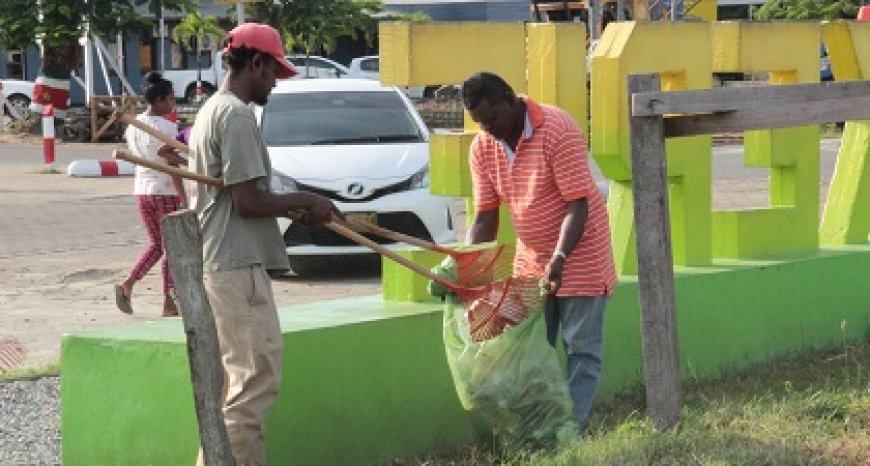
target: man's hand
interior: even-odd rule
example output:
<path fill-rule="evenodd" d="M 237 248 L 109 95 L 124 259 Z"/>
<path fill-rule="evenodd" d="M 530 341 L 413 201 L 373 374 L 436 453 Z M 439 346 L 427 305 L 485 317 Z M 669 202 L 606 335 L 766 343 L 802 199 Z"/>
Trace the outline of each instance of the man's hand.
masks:
<path fill-rule="evenodd" d="M 560 256 L 553 256 L 545 269 L 545 277 L 549 294 L 555 295 L 561 286 L 562 279 L 562 275 L 565 259 Z"/>
<path fill-rule="evenodd" d="M 320 227 L 335 219 L 343 220 L 344 216 L 335 206 L 331 200 L 323 196 L 311 193 L 298 193 L 306 196 L 304 203 L 307 208 L 303 211 L 294 210 L 287 213 L 288 217 L 307 226 Z"/>

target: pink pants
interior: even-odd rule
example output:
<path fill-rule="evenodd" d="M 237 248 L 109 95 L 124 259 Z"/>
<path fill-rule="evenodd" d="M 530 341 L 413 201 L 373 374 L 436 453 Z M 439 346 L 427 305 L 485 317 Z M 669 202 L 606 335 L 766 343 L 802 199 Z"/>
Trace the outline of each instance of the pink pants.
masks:
<path fill-rule="evenodd" d="M 138 208 L 149 239 L 149 243 L 139 257 L 130 274 L 136 281 L 141 280 L 164 254 L 161 233 L 161 221 L 165 215 L 180 210 L 180 197 L 173 195 L 137 195 L 136 199 Z M 165 258 L 163 258 L 162 266 L 163 289 L 165 294 L 173 289 L 173 281 Z"/>

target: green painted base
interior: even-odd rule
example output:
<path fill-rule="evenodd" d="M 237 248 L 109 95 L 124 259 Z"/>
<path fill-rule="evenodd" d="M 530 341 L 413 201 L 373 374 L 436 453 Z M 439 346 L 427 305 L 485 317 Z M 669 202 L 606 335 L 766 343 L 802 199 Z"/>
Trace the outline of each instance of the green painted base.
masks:
<path fill-rule="evenodd" d="M 378 464 L 451 448 L 474 439 L 472 422 L 459 406 L 446 363 L 441 338 L 440 304 L 385 303 L 380 295 L 297 306 L 280 311 L 285 345 L 282 390 L 267 423 L 268 464 L 317 465 Z M 870 246 L 830 248 L 812 257 L 781 262 L 719 262 L 712 268 L 677 269 L 678 321 L 684 378 L 704 378 L 792 351 L 858 340 L 870 331 L 870 295 L 864 290 L 870 271 Z M 196 428 L 183 334 L 178 319 L 131 327 L 65 336 L 62 346 L 62 417 L 63 461 L 65 465 L 123 464 L 194 464 L 197 448 Z M 600 397 L 605 398 L 641 382 L 641 342 L 636 280 L 624 277 L 608 307 L 605 332 L 605 368 Z"/>

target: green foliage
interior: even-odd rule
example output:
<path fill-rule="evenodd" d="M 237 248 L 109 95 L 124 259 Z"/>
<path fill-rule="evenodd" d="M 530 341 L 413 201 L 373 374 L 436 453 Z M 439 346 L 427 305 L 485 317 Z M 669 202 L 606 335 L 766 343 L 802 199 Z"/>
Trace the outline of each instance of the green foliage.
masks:
<path fill-rule="evenodd" d="M 211 16 L 203 16 L 196 12 L 192 12 L 185 17 L 179 25 L 175 27 L 172 34 L 172 38 L 187 50 L 194 50 L 198 49 L 206 38 L 210 39 L 214 44 L 218 44 L 226 32 L 219 25 L 217 19 Z"/>
<path fill-rule="evenodd" d="M 773 20 L 822 20 L 855 19 L 861 0 L 766 0 L 768 1 L 754 12 L 753 17 L 758 20 L 766 21 Z"/>
<path fill-rule="evenodd" d="M 99 36 L 104 37 L 113 36 L 121 31 L 131 30 L 149 23 L 136 11 L 136 7 L 147 5 L 150 12 L 157 12 L 161 6 L 167 11 L 191 10 L 197 6 L 197 0 L 41 0 L 42 20 L 39 20 L 40 8 L 35 0 L 1 0 L 0 5 L 0 47 L 18 47 L 33 43 L 39 36 L 48 46 L 67 46 L 77 44 L 84 31 L 87 18 L 91 16 L 91 30 Z"/>
<path fill-rule="evenodd" d="M 251 6 L 253 17 L 259 21 L 276 27 L 283 35 L 288 47 L 297 47 L 310 54 L 317 53 L 322 50 L 328 53 L 333 49 L 338 38 L 345 36 L 357 37 L 361 31 L 370 44 L 377 32 L 377 20 L 371 16 L 383 10 L 383 2 L 379 0 L 277 0 L 273 2 L 256 3 Z"/>
<path fill-rule="evenodd" d="M 0 3 L 0 46 L 4 46 L 8 48 L 13 48 L 22 47 L 33 42 L 34 32 L 37 26 L 37 16 L 36 3 L 32 0 L 5 0 Z"/>
<path fill-rule="evenodd" d="M 31 111 L 27 111 L 19 118 L 10 119 L 7 123 L 5 130 L 10 133 L 15 134 L 26 134 L 35 133 L 37 129 L 41 129 L 40 125 L 41 123 L 41 116 L 37 113 Z"/>

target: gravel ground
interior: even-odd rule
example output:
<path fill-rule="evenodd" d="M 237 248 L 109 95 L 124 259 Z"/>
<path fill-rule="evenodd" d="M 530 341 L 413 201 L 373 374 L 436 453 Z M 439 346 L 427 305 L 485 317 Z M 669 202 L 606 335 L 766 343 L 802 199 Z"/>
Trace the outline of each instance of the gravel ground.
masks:
<path fill-rule="evenodd" d="M 24 379 L 0 382 L 0 465 L 37 465 L 60 464 L 61 441 L 59 396 L 60 382 L 57 376 L 32 379 Z"/>

